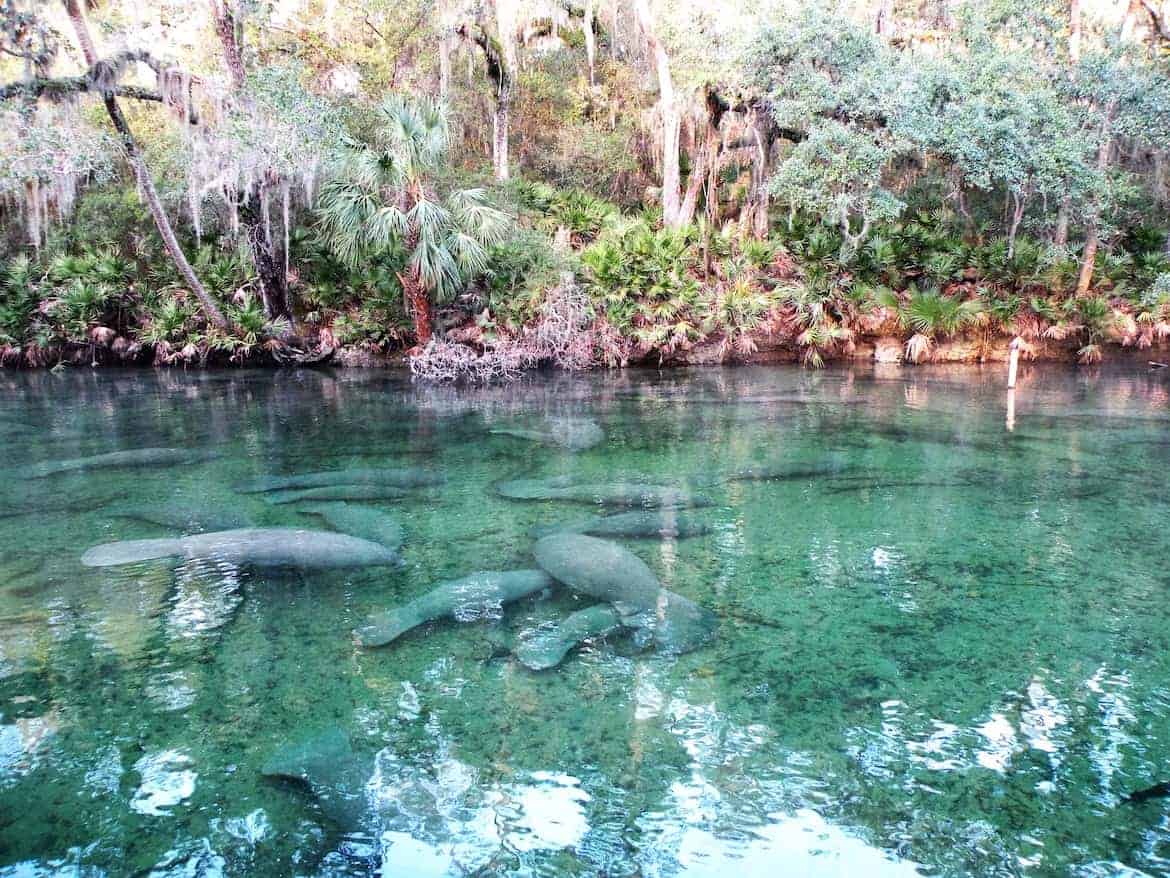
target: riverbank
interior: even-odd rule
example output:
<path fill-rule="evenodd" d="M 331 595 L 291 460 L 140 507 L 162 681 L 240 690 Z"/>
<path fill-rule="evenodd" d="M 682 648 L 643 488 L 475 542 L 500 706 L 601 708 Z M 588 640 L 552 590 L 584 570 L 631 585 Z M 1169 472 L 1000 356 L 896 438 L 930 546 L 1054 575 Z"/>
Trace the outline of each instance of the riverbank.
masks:
<path fill-rule="evenodd" d="M 388 350 L 372 345 L 327 345 L 314 333 L 298 348 L 271 345 L 257 346 L 243 356 L 212 352 L 202 359 L 173 359 L 152 345 L 132 342 L 120 336 L 95 339 L 88 344 L 71 343 L 29 350 L 9 348 L 0 352 L 0 367 L 13 369 L 73 367 L 176 366 L 201 368 L 280 367 L 325 364 L 346 368 L 409 368 L 408 353 L 402 349 Z M 610 367 L 639 366 L 669 367 L 739 365 L 799 364 L 805 361 L 805 349 L 794 336 L 759 332 L 749 335 L 750 345 L 734 345 L 722 334 L 707 338 L 679 350 L 629 348 Z M 1007 334 L 971 333 L 932 343 L 928 352 L 916 363 L 907 355 L 907 338 L 889 334 L 861 335 L 823 357 L 826 363 L 868 362 L 906 365 L 1007 363 L 1012 336 Z M 1170 340 L 1116 334 L 1100 345 L 1097 362 L 1135 365 L 1170 363 Z M 1040 338 L 1024 341 L 1023 360 L 1032 362 L 1082 365 L 1082 345 L 1075 339 Z M 483 346 L 467 345 L 471 351 L 482 354 Z"/>

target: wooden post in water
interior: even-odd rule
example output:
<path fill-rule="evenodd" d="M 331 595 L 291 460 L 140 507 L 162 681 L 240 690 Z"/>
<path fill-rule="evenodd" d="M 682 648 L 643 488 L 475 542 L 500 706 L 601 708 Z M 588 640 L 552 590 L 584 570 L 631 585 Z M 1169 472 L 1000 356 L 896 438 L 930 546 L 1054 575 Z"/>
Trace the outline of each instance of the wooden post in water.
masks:
<path fill-rule="evenodd" d="M 1011 342 L 1009 348 L 1009 367 L 1007 389 L 1006 429 L 1010 432 L 1014 430 L 1015 422 L 1015 389 L 1021 343 L 1021 339 L 1017 336 Z"/>

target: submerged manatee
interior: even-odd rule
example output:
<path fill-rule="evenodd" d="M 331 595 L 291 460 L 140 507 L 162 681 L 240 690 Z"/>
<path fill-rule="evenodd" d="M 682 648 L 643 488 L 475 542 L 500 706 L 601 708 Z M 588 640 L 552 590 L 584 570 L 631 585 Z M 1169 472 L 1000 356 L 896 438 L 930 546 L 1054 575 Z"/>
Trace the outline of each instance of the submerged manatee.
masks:
<path fill-rule="evenodd" d="M 264 501 L 274 506 L 304 501 L 373 501 L 401 499 L 408 495 L 404 489 L 392 486 L 364 484 L 328 486 L 304 489 L 275 491 L 265 496 Z"/>
<path fill-rule="evenodd" d="M 328 729 L 278 749 L 261 767 L 261 774 L 266 777 L 291 781 L 305 786 L 312 793 L 324 814 L 341 829 L 351 831 L 359 827 L 367 809 L 366 785 L 373 772 L 371 766 L 367 771 L 353 752 L 349 737 L 337 729 Z"/>
<path fill-rule="evenodd" d="M 69 460 L 45 462 L 31 465 L 22 472 L 25 478 L 42 478 L 59 474 L 89 470 L 125 467 L 167 466 L 196 463 L 212 459 L 217 455 L 211 452 L 172 448 L 140 448 Z"/>
<path fill-rule="evenodd" d="M 608 506 L 677 507 L 699 507 L 713 505 L 710 499 L 681 488 L 667 486 L 617 482 L 611 483 L 567 484 L 561 479 L 523 479 L 500 483 L 496 487 L 499 494 L 510 499 L 535 500 L 560 500 Z"/>
<path fill-rule="evenodd" d="M 253 523 L 247 514 L 226 504 L 213 504 L 202 501 L 169 499 L 159 502 L 124 504 L 113 509 L 112 514 L 118 517 L 135 520 L 186 533 L 244 528 Z"/>
<path fill-rule="evenodd" d="M 543 429 L 507 428 L 493 428 L 489 432 L 496 435 L 504 435 L 550 445 L 557 445 L 572 451 L 582 451 L 600 444 L 605 438 L 604 430 L 594 421 L 589 419 L 569 418 L 546 419 Z"/>
<path fill-rule="evenodd" d="M 657 648 L 665 652 L 680 653 L 696 648 L 709 640 L 714 634 L 717 620 L 714 614 L 682 596 L 664 589 L 655 575 L 638 557 L 615 543 L 580 534 L 557 534 L 540 539 L 533 550 L 538 564 L 556 579 L 575 591 L 613 604 L 625 625 L 644 629 L 652 637 Z"/>
<path fill-rule="evenodd" d="M 538 538 L 557 533 L 575 533 L 603 537 L 678 539 L 707 534 L 714 528 L 712 522 L 699 514 L 675 508 L 666 507 L 661 509 L 639 510 L 535 529 L 532 535 Z"/>
<path fill-rule="evenodd" d="M 744 467 L 733 472 L 725 477 L 725 481 L 801 481 L 839 476 L 855 471 L 851 468 L 835 465 L 797 466 L 763 464 Z"/>
<path fill-rule="evenodd" d="M 82 565 L 93 567 L 113 566 L 171 557 L 208 559 L 258 567 L 292 567 L 308 569 L 355 567 L 394 564 L 398 558 L 393 551 L 370 541 L 336 533 L 290 528 L 249 528 L 192 535 L 174 539 L 153 539 L 116 542 L 99 545 L 88 550 L 81 558 Z"/>
<path fill-rule="evenodd" d="M 372 616 L 364 626 L 355 632 L 361 644 L 365 646 L 381 646 L 389 643 L 417 626 L 436 619 L 480 612 L 486 607 L 514 601 L 554 585 L 548 574 L 540 570 L 519 570 L 515 571 L 481 571 L 455 581 L 444 583 L 403 606 Z"/>
<path fill-rule="evenodd" d="M 560 622 L 542 626 L 520 640 L 515 649 L 514 655 L 520 663 L 532 670 L 544 670 L 557 666 L 572 649 L 587 639 L 606 635 L 622 627 L 622 617 L 614 607 L 608 604 L 597 604 L 573 613 Z"/>
<path fill-rule="evenodd" d="M 266 476 L 245 483 L 235 488 L 241 493 L 258 493 L 281 490 L 319 488 L 333 486 L 376 485 L 406 489 L 442 485 L 445 481 L 445 477 L 420 468 L 409 467 L 405 468 L 361 468 L 304 473 L 286 476 Z"/>
<path fill-rule="evenodd" d="M 397 519 L 381 511 L 364 506 L 353 505 L 343 502 L 328 502 L 306 507 L 305 511 L 321 516 L 330 525 L 340 532 L 377 543 L 395 552 L 399 551 L 404 541 L 404 531 Z"/>

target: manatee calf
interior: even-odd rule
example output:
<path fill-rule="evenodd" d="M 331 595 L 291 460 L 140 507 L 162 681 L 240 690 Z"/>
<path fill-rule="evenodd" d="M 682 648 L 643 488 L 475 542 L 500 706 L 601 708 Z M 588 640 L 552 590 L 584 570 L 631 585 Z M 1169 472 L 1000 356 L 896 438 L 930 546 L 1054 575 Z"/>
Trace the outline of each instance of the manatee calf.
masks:
<path fill-rule="evenodd" d="M 292 528 L 247 528 L 192 535 L 173 539 L 153 539 L 115 542 L 95 546 L 83 554 L 81 564 L 91 567 L 113 566 L 171 557 L 217 560 L 263 568 L 291 567 L 309 569 L 337 568 L 395 564 L 397 556 L 392 550 L 372 542 L 343 534 Z"/>
<path fill-rule="evenodd" d="M 558 623 L 541 626 L 522 638 L 516 646 L 514 654 L 520 663 L 532 670 L 543 670 L 557 666 L 571 650 L 587 639 L 606 635 L 622 627 L 622 617 L 613 606 L 606 604 L 597 604 L 573 613 Z"/>
<path fill-rule="evenodd" d="M 30 479 L 93 469 L 106 469 L 124 467 L 166 466 L 189 464 L 208 460 L 217 456 L 211 452 L 172 448 L 140 448 L 69 460 L 46 462 L 31 465 L 23 471 L 24 477 Z"/>
<path fill-rule="evenodd" d="M 330 729 L 310 735 L 301 740 L 277 749 L 261 767 L 261 774 L 266 777 L 291 781 L 306 787 L 316 800 L 325 816 L 343 830 L 353 830 L 359 827 L 368 807 L 366 786 L 373 773 L 372 766 L 364 767 L 354 753 L 348 736 L 338 729 Z"/>
<path fill-rule="evenodd" d="M 343 533 L 377 543 L 395 552 L 399 551 L 404 541 L 404 532 L 400 523 L 391 515 L 369 507 L 349 504 L 344 502 L 328 502 L 306 507 L 305 511 L 322 517 L 330 526 Z"/>
<path fill-rule="evenodd" d="M 242 493 L 258 493 L 281 490 L 319 488 L 333 486 L 376 485 L 406 489 L 441 485 L 446 481 L 443 476 L 420 468 L 409 467 L 405 468 L 361 468 L 303 473 L 285 476 L 266 476 L 238 485 L 236 490 Z"/>
<path fill-rule="evenodd" d="M 533 550 L 539 566 L 574 591 L 613 604 L 625 625 L 644 629 L 660 650 L 675 653 L 689 651 L 708 641 L 714 634 L 717 620 L 714 614 L 682 596 L 664 589 L 655 575 L 638 557 L 615 543 L 579 534 L 557 534 L 540 539 Z"/>
<path fill-rule="evenodd" d="M 596 446 L 605 440 L 605 433 L 594 420 L 573 418 L 547 419 L 543 429 L 507 428 L 493 428 L 489 432 L 496 435 L 504 435 L 550 445 L 557 445 L 572 451 L 580 451 Z"/>
<path fill-rule="evenodd" d="M 535 500 L 560 500 L 608 506 L 675 507 L 699 507 L 713 505 L 709 498 L 684 489 L 667 486 L 617 482 L 613 483 L 566 484 L 561 479 L 539 480 L 525 479 L 500 483 L 495 487 L 502 496 L 512 499 Z"/>
<path fill-rule="evenodd" d="M 555 533 L 575 533 L 603 537 L 679 539 L 702 535 L 711 532 L 713 525 L 709 519 L 682 509 L 666 507 L 658 509 L 639 510 L 535 529 L 532 535 L 538 538 Z"/>
<path fill-rule="evenodd" d="M 408 494 L 404 489 L 392 486 L 369 484 L 358 484 L 354 485 L 338 485 L 304 489 L 275 491 L 265 496 L 264 501 L 274 506 L 304 501 L 369 501 L 396 500 L 404 498 Z"/>
<path fill-rule="evenodd" d="M 511 602 L 555 585 L 550 576 L 541 570 L 518 570 L 514 571 L 480 571 L 460 579 L 444 583 L 403 606 L 371 616 L 366 625 L 355 632 L 361 644 L 369 647 L 385 645 L 418 626 L 434 619 L 464 616 L 482 612 L 485 607 Z"/>

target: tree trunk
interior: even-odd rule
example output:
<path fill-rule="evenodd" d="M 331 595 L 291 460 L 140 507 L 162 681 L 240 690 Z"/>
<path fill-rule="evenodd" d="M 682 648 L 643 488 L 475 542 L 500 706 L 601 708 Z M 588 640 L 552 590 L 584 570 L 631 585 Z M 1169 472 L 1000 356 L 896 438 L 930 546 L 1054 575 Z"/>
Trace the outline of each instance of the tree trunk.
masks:
<path fill-rule="evenodd" d="M 691 172 L 688 181 L 688 186 L 681 203 L 678 222 L 680 226 L 687 225 L 693 221 L 697 207 L 697 198 L 707 177 L 707 164 L 709 156 L 706 142 L 704 144 L 691 168 Z"/>
<path fill-rule="evenodd" d="M 1076 295 L 1085 295 L 1090 288 L 1095 267 L 1095 261 L 1099 246 L 1099 230 L 1097 213 L 1102 207 L 1097 205 L 1093 216 L 1089 223 L 1086 234 L 1086 240 L 1082 256 L 1082 263 L 1076 290 Z M 1109 130 L 1116 107 L 1116 99 L 1106 107 L 1101 129 L 1097 161 L 1097 171 L 1102 174 L 1107 170 L 1112 146 L 1112 140 Z"/>
<path fill-rule="evenodd" d="M 1061 205 L 1058 211 L 1056 228 L 1054 235 L 1053 242 L 1056 246 L 1063 247 L 1067 245 L 1069 234 L 1069 227 L 1071 208 L 1071 199 L 1065 197 L 1062 201 Z"/>
<path fill-rule="evenodd" d="M 238 93 L 244 90 L 246 75 L 243 59 L 242 42 L 238 28 L 238 17 L 230 5 L 230 0 L 209 0 L 215 29 L 222 45 L 225 62 L 231 78 L 234 90 Z"/>
<path fill-rule="evenodd" d="M 208 320 L 222 331 L 230 331 L 231 326 L 213 299 L 202 284 L 184 255 L 164 210 L 140 149 L 112 91 L 103 93 L 103 100 L 107 113 L 127 156 L 139 188 L 157 227 L 165 248 L 172 259 L 180 275 L 198 301 Z M 64 0 L 64 7 L 73 27 L 87 64 L 92 69 L 99 61 L 79 0 Z"/>
<path fill-rule="evenodd" d="M 751 110 L 751 132 L 755 145 L 754 156 L 751 169 L 751 185 L 740 226 L 742 236 L 750 235 L 758 240 L 766 239 L 770 230 L 770 193 L 768 188 L 771 169 L 771 158 L 775 136 L 775 126 L 766 108 L 756 107 Z"/>
<path fill-rule="evenodd" d="M 588 81 L 591 88 L 595 85 L 595 61 L 596 51 L 594 25 L 594 17 L 593 0 L 585 0 L 583 24 L 588 72 Z"/>
<path fill-rule="evenodd" d="M 880 36 L 888 36 L 892 33 L 893 17 L 893 0 L 880 0 L 875 22 L 875 33 Z"/>
<path fill-rule="evenodd" d="M 1082 27 L 1080 0 L 1069 0 L 1070 35 L 1068 48 L 1070 60 L 1075 64 L 1079 63 L 1081 55 Z"/>
<path fill-rule="evenodd" d="M 493 119 L 493 157 L 494 173 L 496 181 L 507 181 L 509 177 L 509 120 L 510 100 L 505 88 L 497 92 L 497 102 Z"/>
<path fill-rule="evenodd" d="M 293 327 L 294 317 L 289 300 L 283 260 L 273 240 L 263 214 L 265 208 L 259 195 L 254 192 L 244 195 L 239 204 L 241 227 L 247 240 L 260 286 L 261 297 L 266 317 L 271 320 L 283 318 Z"/>
<path fill-rule="evenodd" d="M 267 207 L 259 191 L 234 194 L 242 235 L 248 243 L 259 284 L 266 318 L 270 320 L 286 319 L 291 327 L 295 327 L 295 321 L 289 298 L 284 255 L 278 251 L 271 235 Z M 237 100 L 246 102 L 246 73 L 243 57 L 243 44 L 239 18 L 229 0 L 209 0 L 215 31 L 220 40 L 224 62 L 228 70 Z"/>
<path fill-rule="evenodd" d="M 415 332 L 416 348 L 420 349 L 426 346 L 433 336 L 432 317 L 430 300 L 427 292 L 414 271 L 398 275 L 411 309 Z"/>
<path fill-rule="evenodd" d="M 453 51 L 453 39 L 450 35 L 446 34 L 440 39 L 439 66 L 439 87 L 440 99 L 445 102 L 447 100 L 450 88 L 451 62 L 451 55 Z"/>
<path fill-rule="evenodd" d="M 634 0 L 635 9 L 643 34 L 647 50 L 655 65 L 659 89 L 659 106 L 663 129 L 662 138 L 662 204 L 664 224 L 669 227 L 679 227 L 681 222 L 679 148 L 681 121 L 676 101 L 668 54 L 657 36 L 648 0 Z"/>

